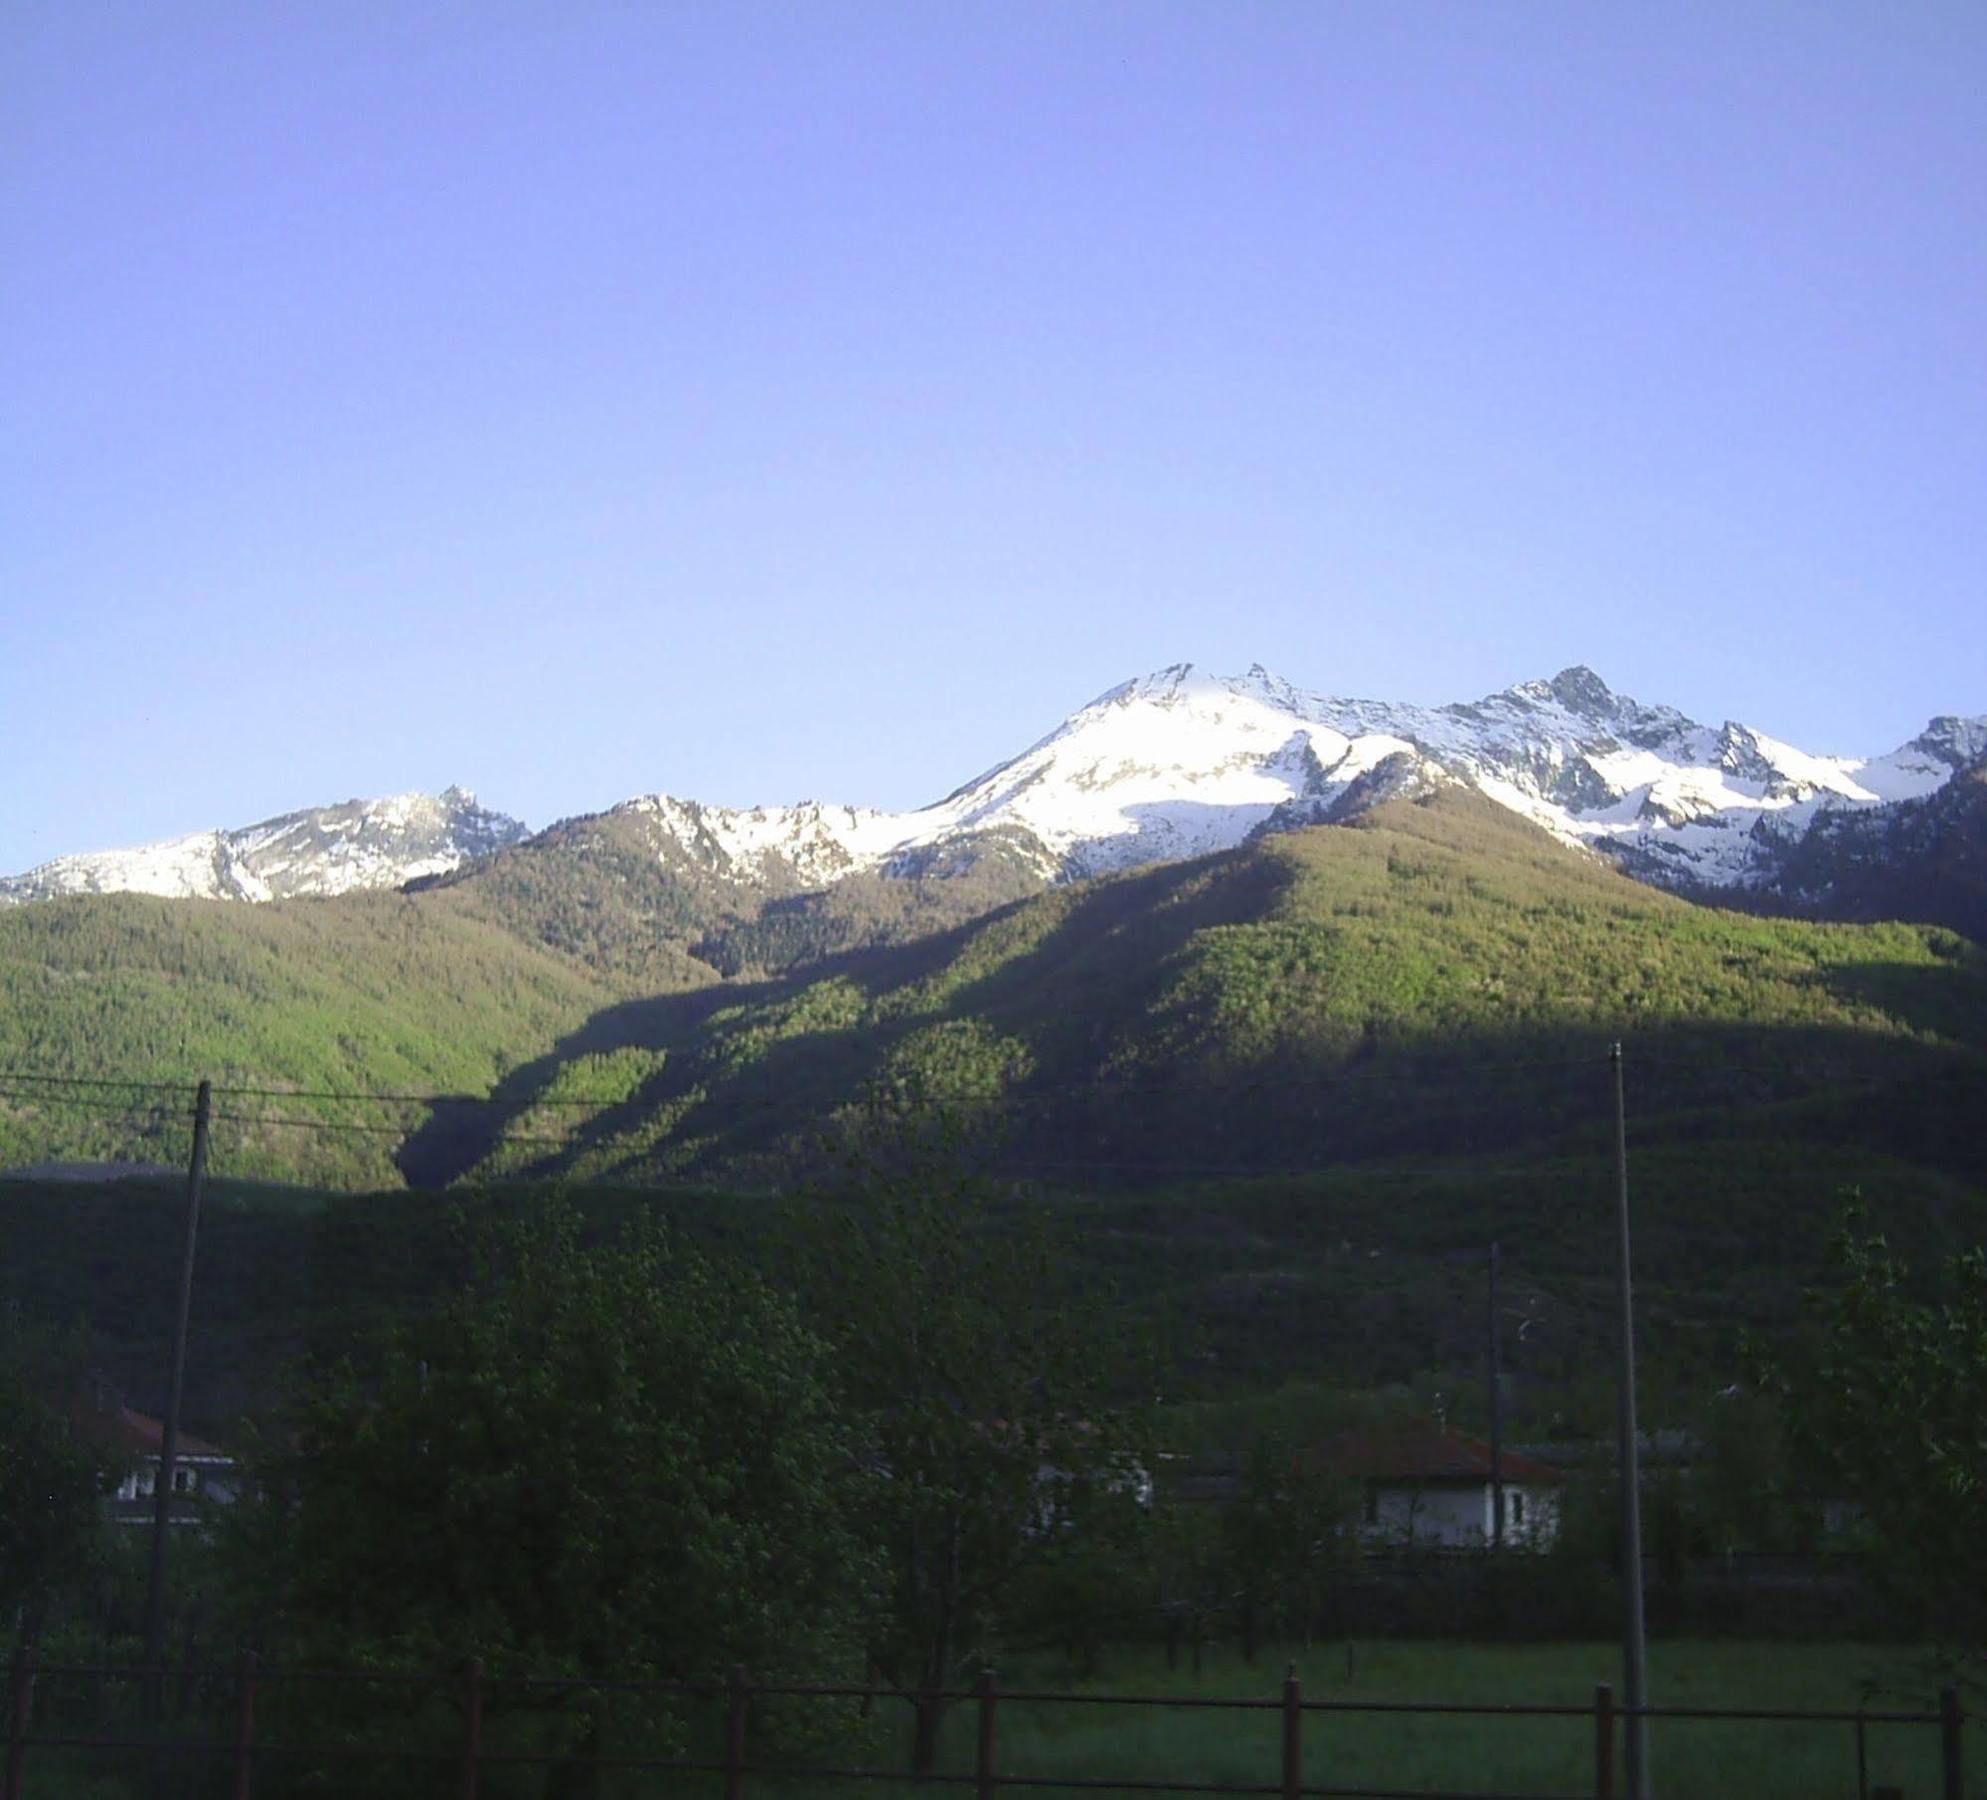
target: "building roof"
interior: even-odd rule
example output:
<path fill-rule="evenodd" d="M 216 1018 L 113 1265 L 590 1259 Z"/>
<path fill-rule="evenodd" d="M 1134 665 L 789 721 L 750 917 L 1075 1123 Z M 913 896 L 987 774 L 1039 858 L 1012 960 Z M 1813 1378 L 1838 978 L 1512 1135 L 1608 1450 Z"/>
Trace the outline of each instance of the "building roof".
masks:
<path fill-rule="evenodd" d="M 115 1395 L 83 1395 L 69 1408 L 70 1425 L 78 1436 L 105 1447 L 120 1456 L 132 1458 L 160 1458 L 163 1453 L 163 1422 L 124 1405 Z M 182 1430 L 177 1437 L 176 1454 L 179 1458 L 230 1461 L 229 1454 L 217 1446 Z"/>
<path fill-rule="evenodd" d="M 1492 1478 L 1491 1448 L 1481 1440 L 1450 1433 L 1424 1423 L 1373 1427 L 1341 1433 L 1319 1445 L 1313 1456 L 1320 1467 L 1329 1473 L 1372 1480 L 1450 1481 L 1484 1483 Z M 1555 1485 L 1565 1479 L 1557 1468 L 1506 1447 L 1500 1457 L 1502 1481 L 1526 1485 Z"/>

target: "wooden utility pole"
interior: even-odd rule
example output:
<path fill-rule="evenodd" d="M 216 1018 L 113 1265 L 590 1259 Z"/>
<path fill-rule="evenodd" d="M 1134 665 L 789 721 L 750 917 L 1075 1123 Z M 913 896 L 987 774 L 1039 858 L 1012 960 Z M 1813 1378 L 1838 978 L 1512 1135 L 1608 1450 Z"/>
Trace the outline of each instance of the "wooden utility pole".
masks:
<path fill-rule="evenodd" d="M 1492 1492 L 1492 1545 L 1500 1551 L 1504 1546 L 1506 1527 L 1506 1501 L 1503 1477 L 1503 1424 L 1501 1339 L 1499 1286 L 1500 1246 L 1493 1240 L 1488 1253 L 1487 1345 L 1489 1388 L 1490 1469 Z"/>
<path fill-rule="evenodd" d="M 1621 1506 L 1626 1787 L 1628 1800 L 1651 1800 L 1644 1708 L 1648 1705 L 1641 1535 L 1639 1505 L 1639 1459 L 1634 1346 L 1623 1057 L 1620 1042 L 1611 1045 L 1615 1125 L 1619 1363 L 1619 1455 Z"/>
<path fill-rule="evenodd" d="M 170 1366 L 170 1381 L 154 1495 L 154 1526 L 151 1546 L 145 1617 L 145 1653 L 147 1711 L 153 1723 L 159 1716 L 163 1680 L 164 1588 L 183 1389 L 184 1369 L 200 1204 L 205 1180 L 211 1112 L 211 1084 L 203 1079 L 198 1086 L 193 1117 L 193 1142 L 188 1176 L 182 1252 Z"/>

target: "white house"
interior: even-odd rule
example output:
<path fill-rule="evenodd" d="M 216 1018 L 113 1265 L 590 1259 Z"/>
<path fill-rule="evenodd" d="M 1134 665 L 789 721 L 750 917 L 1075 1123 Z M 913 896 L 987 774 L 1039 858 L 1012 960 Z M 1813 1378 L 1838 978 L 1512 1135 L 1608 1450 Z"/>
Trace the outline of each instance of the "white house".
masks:
<path fill-rule="evenodd" d="M 1501 1485 L 1504 1505 L 1503 1545 L 1531 1550 L 1548 1548 L 1558 1532 L 1563 1475 L 1552 1466 L 1510 1450 L 1503 1451 L 1495 1466 L 1487 1444 L 1419 1423 L 1343 1433 L 1320 1446 L 1315 1459 L 1325 1472 L 1355 1485 L 1360 1493 L 1359 1535 L 1371 1547 L 1482 1547 L 1495 1541 L 1495 1493 Z"/>
<path fill-rule="evenodd" d="M 106 1499 L 110 1517 L 120 1523 L 149 1524 L 154 1517 L 157 1486 L 163 1458 L 163 1423 L 130 1407 L 106 1383 L 93 1382 L 77 1397 L 68 1414 L 75 1435 L 102 1448 L 125 1470 L 118 1485 Z M 234 1458 L 217 1446 L 181 1430 L 176 1446 L 170 1523 L 195 1523 L 204 1505 L 230 1504 L 240 1488 Z"/>

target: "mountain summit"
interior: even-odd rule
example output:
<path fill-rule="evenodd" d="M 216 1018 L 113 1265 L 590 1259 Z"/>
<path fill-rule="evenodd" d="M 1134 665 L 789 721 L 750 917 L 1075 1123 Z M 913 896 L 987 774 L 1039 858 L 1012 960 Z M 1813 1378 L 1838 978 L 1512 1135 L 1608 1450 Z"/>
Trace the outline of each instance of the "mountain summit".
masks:
<path fill-rule="evenodd" d="M 540 835 L 519 854 L 572 855 L 591 830 L 611 832 L 617 849 L 752 893 L 781 896 L 829 887 L 856 873 L 882 878 L 949 876 L 991 864 L 1024 888 L 1233 848 L 1259 833 L 1351 819 L 1389 797 L 1450 785 L 1473 789 L 1567 842 L 1604 855 L 1639 877 L 1695 893 L 1766 892 L 1815 833 L 1836 842 L 1843 818 L 1921 804 L 1987 756 L 1987 717 L 1938 717 L 1913 741 L 1879 756 L 1814 755 L 1731 720 L 1712 726 L 1620 694 L 1580 664 L 1472 701 L 1437 707 L 1339 697 L 1301 689 L 1259 665 L 1225 676 L 1182 662 L 1110 688 L 1027 749 L 917 811 L 898 813 L 822 801 L 744 809 L 717 807 L 658 791 Z M 211 832 L 139 850 L 64 859 L 0 883 L 0 902 L 107 889 L 257 900 L 390 886 L 450 872 L 524 839 L 524 828 L 453 790 L 304 811 L 235 832 Z"/>
<path fill-rule="evenodd" d="M 337 894 L 353 890 L 398 886 L 423 876 L 445 873 L 527 836 L 521 822 L 483 808 L 467 789 L 451 786 L 438 796 L 416 793 L 309 808 L 234 830 L 209 830 L 149 846 L 57 858 L 19 876 L 0 878 L 0 905 L 81 893 L 128 891 L 172 897 L 257 901 Z"/>
<path fill-rule="evenodd" d="M 1352 817 L 1384 797 L 1450 783 L 1474 789 L 1560 838 L 1610 856 L 1640 876 L 1692 890 L 1760 886 L 1819 818 L 1925 798 L 1987 752 L 1987 718 L 1936 720 L 1913 742 L 1874 758 L 1809 754 L 1734 721 L 1714 727 L 1619 694 L 1583 665 L 1472 701 L 1435 708 L 1306 692 L 1258 665 L 1239 675 L 1216 675 L 1182 662 L 1109 689 L 1023 753 L 920 810 L 902 814 L 817 804 L 730 811 L 654 794 L 616 808 L 726 877 L 816 885 L 858 870 L 914 875 L 996 854 L 1046 880 L 1076 878 L 1233 847 L 1257 833 Z"/>

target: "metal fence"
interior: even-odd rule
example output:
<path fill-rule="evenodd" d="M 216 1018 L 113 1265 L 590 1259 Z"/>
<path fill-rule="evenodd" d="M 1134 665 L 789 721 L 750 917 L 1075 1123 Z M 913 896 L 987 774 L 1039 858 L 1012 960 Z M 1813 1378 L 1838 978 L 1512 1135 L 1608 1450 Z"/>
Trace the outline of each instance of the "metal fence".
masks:
<path fill-rule="evenodd" d="M 433 1793 L 477 1800 L 483 1773 L 505 1767 L 588 1764 L 597 1770 L 697 1773 L 717 1778 L 724 1800 L 740 1800 L 775 1781 L 796 1779 L 970 1788 L 977 1800 L 1029 1790 L 1279 1796 L 1296 1800 L 1616 1800 L 1620 1729 L 1630 1712 L 1603 1683 L 1588 1706 L 1306 1699 L 1294 1669 L 1275 1698 L 1195 1697 L 1003 1690 L 990 1670 L 973 1687 L 919 1696 L 965 1708 L 974 1726 L 973 1768 L 935 1771 L 794 1762 L 754 1752 L 752 1723 L 756 1706 L 767 1700 L 801 1699 L 870 1702 L 907 1697 L 871 1687 L 753 1682 L 737 1667 L 722 1686 L 672 1681 L 488 1675 L 478 1662 L 445 1676 L 361 1670 L 265 1670 L 250 1653 L 231 1669 L 173 1671 L 109 1665 L 38 1665 L 32 1650 L 19 1652 L 11 1664 L 3 1800 L 32 1800 L 36 1750 L 127 1751 L 160 1760 L 199 1759 L 224 1775 L 231 1800 L 252 1800 L 259 1772 L 293 1759 L 379 1763 L 414 1758 L 435 1763 Z M 1592 1745 L 1591 1783 L 1571 1793 L 1321 1785 L 1306 1776 L 1306 1719 L 1349 1714 L 1386 1715 L 1408 1722 L 1428 1717 L 1588 1720 Z M 1279 1715 L 1278 1749 L 1257 1782 L 1001 1772 L 1001 1723 L 1006 1707 L 1041 1705 L 1148 1708 Z M 494 1696 L 563 1693 L 689 1697 L 722 1704 L 723 1731 L 715 1754 L 650 1756 L 495 1749 L 485 1742 L 485 1714 Z M 457 1722 L 447 1755 L 379 1744 L 281 1742 L 257 1734 L 257 1703 L 273 1686 L 383 1684 L 447 1699 Z M 156 1722 L 163 1682 L 200 1683 L 225 1695 L 231 1730 L 212 1738 L 174 1736 L 156 1728 L 91 1734 L 55 1723 L 36 1729 L 37 1680 L 57 1677 L 142 1684 Z M 1859 1793 L 1867 1800 L 1884 1800 L 1868 1783 L 1865 1734 L 1871 1725 L 1936 1729 L 1942 1800 L 1964 1800 L 1963 1713 L 1956 1689 L 1946 1689 L 1936 1711 L 1831 1711 L 1648 1707 L 1644 1719 L 1833 1725 L 1853 1728 Z"/>

